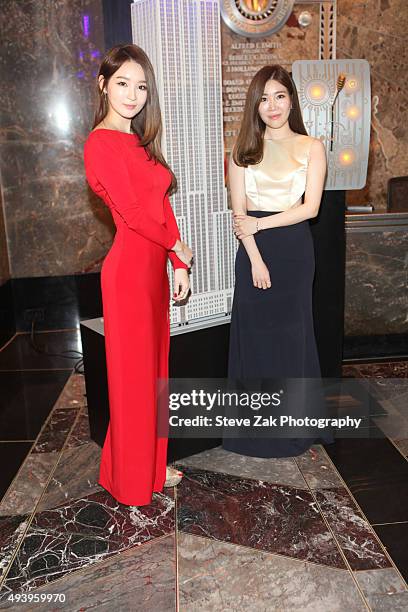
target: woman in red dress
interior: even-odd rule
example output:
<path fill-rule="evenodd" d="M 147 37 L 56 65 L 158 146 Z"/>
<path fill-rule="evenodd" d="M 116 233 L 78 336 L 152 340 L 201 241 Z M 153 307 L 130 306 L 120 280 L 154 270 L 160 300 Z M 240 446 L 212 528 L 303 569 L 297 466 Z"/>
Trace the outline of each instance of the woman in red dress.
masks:
<path fill-rule="evenodd" d="M 121 45 L 109 50 L 102 62 L 98 76 L 99 105 L 93 128 L 84 146 L 84 158 L 87 181 L 95 193 L 102 198 L 111 211 L 117 229 L 113 244 L 104 261 L 101 271 L 101 280 L 110 412 L 110 422 L 102 452 L 99 483 L 123 504 L 137 506 L 150 504 L 153 492 L 161 492 L 164 486 L 172 486 L 180 481 L 183 473 L 166 466 L 167 438 L 157 437 L 157 380 L 168 378 L 169 328 L 169 286 L 167 272 L 167 259 L 172 260 L 175 282 L 173 300 L 178 301 L 186 299 L 189 289 L 188 271 L 192 256 L 190 248 L 180 240 L 179 230 L 168 198 L 177 188 L 176 178 L 164 159 L 160 148 L 161 118 L 158 95 L 152 66 L 144 51 L 135 45 Z"/>

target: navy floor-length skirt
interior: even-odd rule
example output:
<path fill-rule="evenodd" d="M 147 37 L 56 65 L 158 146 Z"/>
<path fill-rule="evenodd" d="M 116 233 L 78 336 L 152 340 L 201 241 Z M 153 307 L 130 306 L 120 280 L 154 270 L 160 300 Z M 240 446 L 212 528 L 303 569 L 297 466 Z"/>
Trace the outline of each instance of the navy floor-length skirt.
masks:
<path fill-rule="evenodd" d="M 231 321 L 228 375 L 230 381 L 251 381 L 253 391 L 257 380 L 262 388 L 262 380 L 269 381 L 279 379 L 320 379 L 321 374 L 313 326 L 312 301 L 312 290 L 315 266 L 313 241 L 308 220 L 293 225 L 263 230 L 254 235 L 257 246 L 270 274 L 271 288 L 265 290 L 254 287 L 250 261 L 242 242 L 238 248 L 235 265 L 235 286 Z M 296 456 L 304 452 L 315 442 L 333 442 L 331 434 L 326 433 L 320 438 L 223 438 L 223 448 L 244 455 L 259 457 L 283 457 Z M 274 213 L 259 211 L 248 211 L 248 215 L 260 218 Z M 308 413 L 307 398 L 300 412 L 304 417 Z M 315 415 L 314 406 L 310 406 L 310 417 Z"/>

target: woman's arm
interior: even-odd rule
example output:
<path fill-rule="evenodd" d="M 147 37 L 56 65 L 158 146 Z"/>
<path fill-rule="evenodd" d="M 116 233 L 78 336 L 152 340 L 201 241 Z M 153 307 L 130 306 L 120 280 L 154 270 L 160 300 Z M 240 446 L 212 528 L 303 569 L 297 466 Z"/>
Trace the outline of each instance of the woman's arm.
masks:
<path fill-rule="evenodd" d="M 98 182 L 108 195 L 111 206 L 122 218 L 128 227 L 147 239 L 160 245 L 169 250 L 173 250 L 179 243 L 176 233 L 153 219 L 146 208 L 140 204 L 134 185 L 135 179 L 129 176 L 128 168 L 122 151 L 117 149 L 108 136 L 100 130 L 90 136 L 85 144 L 84 151 L 84 159 L 86 175 L 95 177 Z"/>
<path fill-rule="evenodd" d="M 229 171 L 228 171 L 232 210 L 235 218 L 236 215 L 246 215 L 246 200 L 244 171 L 245 171 L 244 167 L 237 166 L 234 161 L 231 153 L 229 164 Z M 261 256 L 255 241 L 255 240 L 251 234 L 241 239 L 251 262 L 262 260 Z"/>
<path fill-rule="evenodd" d="M 261 289 L 267 289 L 271 287 L 271 283 L 269 271 L 262 258 L 254 238 L 252 235 L 240 237 L 245 248 L 251 263 L 252 278 L 254 286 Z M 231 200 L 234 218 L 238 215 L 246 215 L 246 203 L 245 180 L 244 168 L 236 165 L 231 154 L 229 166 L 229 180 L 231 195 Z M 251 216 L 246 218 L 253 219 Z"/>
<path fill-rule="evenodd" d="M 167 229 L 176 235 L 177 239 L 181 240 L 178 226 L 171 205 L 168 195 L 166 193 L 164 200 L 164 213 L 166 224 Z M 187 269 L 190 267 L 183 262 L 182 262 L 174 251 L 169 251 L 168 256 L 170 260 L 174 270 L 180 268 Z"/>
<path fill-rule="evenodd" d="M 292 225 L 317 216 L 319 211 L 323 190 L 326 174 L 327 164 L 325 148 L 322 142 L 317 139 L 313 139 L 311 146 L 306 181 L 305 199 L 303 204 L 282 212 L 266 217 L 258 219 L 258 226 L 253 218 L 240 215 L 236 218 L 237 235 L 239 238 L 253 234 L 258 230 Z"/>

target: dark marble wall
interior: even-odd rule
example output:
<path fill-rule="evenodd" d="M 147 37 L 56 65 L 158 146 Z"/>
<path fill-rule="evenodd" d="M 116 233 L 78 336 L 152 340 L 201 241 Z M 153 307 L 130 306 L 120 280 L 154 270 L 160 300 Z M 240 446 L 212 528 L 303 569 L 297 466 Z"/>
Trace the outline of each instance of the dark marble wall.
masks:
<path fill-rule="evenodd" d="M 371 139 L 367 183 L 363 190 L 348 191 L 347 196 L 347 204 L 373 203 L 376 211 L 382 211 L 386 209 L 387 182 L 390 177 L 407 175 L 408 157 L 408 89 L 406 85 L 406 65 L 408 61 L 406 38 L 408 27 L 408 8 L 406 0 L 369 0 L 356 2 L 355 0 L 337 0 L 337 29 L 336 38 L 337 58 L 362 58 L 369 62 L 371 70 L 372 104 Z"/>
<path fill-rule="evenodd" d="M 0 71 L 2 86 L 0 97 L 0 164 L 3 184 L 4 210 L 9 242 L 10 273 L 13 278 L 63 275 L 97 269 L 111 242 L 112 226 L 104 206 L 89 196 L 83 173 L 82 146 L 92 124 L 95 74 L 104 50 L 102 8 L 101 0 L 7 0 L 1 3 L 0 22 L 0 36 L 3 44 Z"/>
<path fill-rule="evenodd" d="M 367 230 L 361 233 L 346 232 L 346 275 L 345 298 L 345 336 L 365 336 L 395 334 L 408 334 L 407 298 L 408 276 L 408 219 L 404 230 L 396 231 L 389 227 L 380 232 Z"/>

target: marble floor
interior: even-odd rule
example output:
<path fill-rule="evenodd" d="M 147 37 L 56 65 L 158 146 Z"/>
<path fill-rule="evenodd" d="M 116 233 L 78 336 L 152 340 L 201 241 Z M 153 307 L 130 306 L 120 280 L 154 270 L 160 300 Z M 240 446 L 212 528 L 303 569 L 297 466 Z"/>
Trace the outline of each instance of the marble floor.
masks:
<path fill-rule="evenodd" d="M 264 459 L 239 456 L 216 447 L 185 458 L 176 463 L 186 474 L 178 486 L 155 495 L 150 506 L 130 507 L 119 504 L 97 483 L 100 449 L 90 438 L 84 376 L 73 371 L 73 363 L 59 355 L 78 346 L 78 333 L 74 330 L 38 334 L 55 358 L 35 353 L 24 334 L 15 337 L 0 353 L 0 382 L 2 386 L 0 409 L 1 496 L 0 509 L 0 609 L 135 611 L 295 611 L 395 611 L 408 609 L 408 537 L 407 387 L 400 383 L 406 379 L 408 362 L 350 365 L 344 367 L 344 376 L 378 379 L 377 402 L 385 409 L 375 417 L 375 426 L 384 434 L 369 440 L 343 439 L 327 447 L 317 446 L 297 458 Z M 393 426 L 396 418 L 400 422 L 396 432 Z"/>

